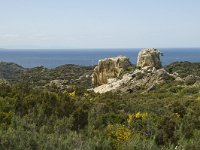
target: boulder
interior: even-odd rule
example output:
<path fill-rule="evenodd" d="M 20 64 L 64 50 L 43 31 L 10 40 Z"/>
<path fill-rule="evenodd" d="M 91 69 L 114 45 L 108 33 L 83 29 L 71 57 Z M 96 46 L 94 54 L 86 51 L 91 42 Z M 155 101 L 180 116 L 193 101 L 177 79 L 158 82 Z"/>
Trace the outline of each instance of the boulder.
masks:
<path fill-rule="evenodd" d="M 199 76 L 189 75 L 188 76 L 184 78 L 184 82 L 188 85 L 192 85 L 193 84 L 197 81 L 200 80 L 200 77 Z"/>
<path fill-rule="evenodd" d="M 154 68 L 158 69 L 162 68 L 162 65 L 160 59 L 160 55 L 162 55 L 162 54 L 159 50 L 152 48 L 148 49 L 144 49 L 140 51 L 138 55 L 137 66 L 139 68 L 143 68 L 156 67 Z"/>
<path fill-rule="evenodd" d="M 131 63 L 127 57 L 123 56 L 117 56 L 119 57 L 108 58 L 102 59 L 104 60 L 99 60 L 98 64 L 94 69 L 94 71 L 92 75 L 92 83 L 96 86 L 102 85 L 108 83 L 108 79 L 115 78 L 119 77 L 119 76 L 122 71 L 132 65 L 131 64 Z"/>

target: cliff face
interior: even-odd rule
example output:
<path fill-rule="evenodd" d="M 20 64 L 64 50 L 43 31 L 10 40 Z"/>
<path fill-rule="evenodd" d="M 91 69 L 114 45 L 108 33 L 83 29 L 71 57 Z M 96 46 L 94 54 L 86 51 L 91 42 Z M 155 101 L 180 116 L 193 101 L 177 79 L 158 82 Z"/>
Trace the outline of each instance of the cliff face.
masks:
<path fill-rule="evenodd" d="M 128 58 L 124 56 L 117 56 L 119 57 L 108 58 L 101 60 L 99 60 L 98 64 L 95 68 L 92 77 L 92 83 L 97 86 L 108 83 L 108 79 L 113 78 L 119 77 L 120 73 L 126 68 L 130 66 L 131 66 L 131 64 Z"/>
<path fill-rule="evenodd" d="M 144 49 L 140 51 L 138 55 L 137 66 L 141 68 L 148 67 L 155 67 L 157 69 L 163 68 L 162 67 L 160 59 L 160 56 L 162 53 L 156 49 L 152 48 L 149 49 Z"/>

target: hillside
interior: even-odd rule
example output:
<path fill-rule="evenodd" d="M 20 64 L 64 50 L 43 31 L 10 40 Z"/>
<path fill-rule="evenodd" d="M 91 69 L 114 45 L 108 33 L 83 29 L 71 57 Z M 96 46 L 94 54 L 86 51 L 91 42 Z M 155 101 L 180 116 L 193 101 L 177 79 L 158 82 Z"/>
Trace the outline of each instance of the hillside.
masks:
<path fill-rule="evenodd" d="M 108 150 L 124 150 L 131 149 L 157 150 L 192 149 L 196 150 L 200 149 L 199 141 L 200 137 L 200 84 L 199 80 L 189 85 L 183 82 L 172 80 L 168 80 L 162 84 L 159 84 L 150 90 L 147 91 L 141 87 L 130 92 L 125 92 L 117 90 L 100 94 L 86 89 L 91 88 L 91 77 L 94 67 L 88 67 L 73 65 L 64 65 L 53 69 L 49 69 L 44 67 L 38 67 L 27 69 L 12 63 L 1 63 L 1 76 L 9 81 L 0 80 L 0 149 L 11 149 L 15 150 L 28 149 L 61 150 L 70 149 L 93 150 L 97 149 Z M 164 67 L 172 73 L 179 72 L 183 78 L 189 75 L 198 75 L 200 63 L 176 62 Z M 129 65 L 127 69 L 122 71 L 118 78 L 121 79 L 126 73 L 133 72 L 139 68 L 134 65 Z M 133 84 L 147 77 L 140 74 L 135 78 Z M 112 66 L 109 62 L 109 66 L 112 72 Z"/>
<path fill-rule="evenodd" d="M 165 68 L 168 72 L 172 73 L 177 72 L 181 77 L 185 77 L 189 75 L 191 75 L 200 76 L 200 63 L 193 63 L 189 62 L 185 61 L 187 62 L 175 62 L 171 64 L 166 66 Z"/>

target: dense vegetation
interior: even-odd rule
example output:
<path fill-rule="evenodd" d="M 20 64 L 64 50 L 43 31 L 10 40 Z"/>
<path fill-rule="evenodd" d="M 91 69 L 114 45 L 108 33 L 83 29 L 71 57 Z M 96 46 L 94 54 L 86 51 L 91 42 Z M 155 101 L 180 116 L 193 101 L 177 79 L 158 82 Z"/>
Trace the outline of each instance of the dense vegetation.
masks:
<path fill-rule="evenodd" d="M 28 73 L 21 80 L 19 77 L 18 81 L 12 82 L 1 80 L 0 85 L 0 149 L 21 150 L 68 150 L 76 149 L 91 150 L 110 150 L 115 149 L 130 150 L 134 149 L 139 150 L 175 149 L 196 150 L 200 149 L 200 82 L 198 81 L 191 85 L 179 82 L 175 82 L 161 85 L 156 87 L 153 91 L 147 92 L 140 90 L 133 93 L 122 93 L 118 92 L 114 93 L 109 92 L 101 95 L 86 90 L 87 86 L 80 86 L 81 84 L 77 82 L 67 82 L 71 86 L 60 90 L 55 87 L 42 86 L 43 84 L 37 85 L 42 80 L 44 80 L 45 74 L 41 74 L 41 68 L 36 68 Z M 34 74 L 35 80 L 29 79 L 30 75 Z M 60 76 L 57 72 L 51 76 Z M 51 80 L 56 78 L 49 79 L 50 75 L 49 73 L 46 78 Z M 68 72 L 76 69 L 72 67 Z M 39 75 L 35 72 L 39 71 Z"/>
<path fill-rule="evenodd" d="M 183 62 L 182 62 L 175 62 L 171 64 L 167 66 L 166 65 L 166 70 L 170 72 L 171 73 L 175 72 L 180 73 L 178 74 L 182 77 L 186 77 L 188 75 L 193 75 L 200 76 L 200 63 Z"/>

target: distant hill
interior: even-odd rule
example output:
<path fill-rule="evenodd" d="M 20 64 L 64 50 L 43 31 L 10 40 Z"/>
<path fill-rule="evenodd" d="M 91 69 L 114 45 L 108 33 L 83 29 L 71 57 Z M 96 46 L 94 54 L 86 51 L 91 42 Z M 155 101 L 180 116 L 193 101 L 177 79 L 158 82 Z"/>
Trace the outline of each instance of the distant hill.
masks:
<path fill-rule="evenodd" d="M 25 68 L 22 68 L 24 67 L 18 65 L 14 63 L 0 62 L 0 79 L 15 80 L 19 78 L 23 75 Z"/>
<path fill-rule="evenodd" d="M 0 62 L 0 79 L 5 79 L 9 81 L 13 82 L 21 80 L 26 80 L 30 82 L 31 84 L 39 86 L 43 86 L 49 83 L 53 80 L 59 80 L 61 81 L 65 80 L 66 84 L 71 85 L 77 84 L 86 86 L 90 86 L 91 84 L 91 80 L 90 76 L 91 76 L 94 67 L 82 66 L 70 64 L 63 65 L 52 69 L 49 69 L 42 66 L 31 68 L 24 68 L 14 63 L 2 62 Z"/>

